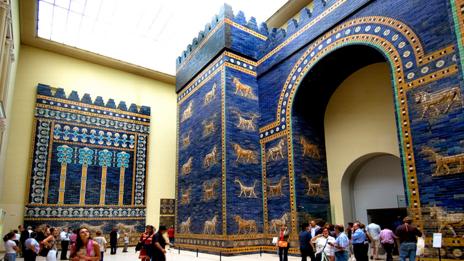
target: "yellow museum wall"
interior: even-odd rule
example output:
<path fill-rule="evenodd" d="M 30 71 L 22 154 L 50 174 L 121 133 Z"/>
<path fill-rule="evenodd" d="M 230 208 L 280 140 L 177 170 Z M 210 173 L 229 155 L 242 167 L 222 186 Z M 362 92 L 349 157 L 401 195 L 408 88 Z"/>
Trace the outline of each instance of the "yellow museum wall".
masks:
<path fill-rule="evenodd" d="M 372 153 L 386 153 L 400 157 L 398 143 L 394 109 L 393 94 L 389 66 L 385 63 L 377 63 L 365 67 L 350 75 L 336 90 L 330 99 L 326 109 L 324 121 L 327 159 L 327 166 L 329 181 L 329 187 L 332 212 L 332 220 L 337 223 L 345 224 L 352 220 L 345 220 L 343 211 L 342 196 L 342 179 L 348 167 L 359 158 Z"/>
<path fill-rule="evenodd" d="M 14 228 L 23 221 L 24 206 L 26 198 L 26 186 L 30 160 L 32 126 L 37 84 L 41 83 L 64 88 L 67 94 L 72 90 L 76 90 L 81 96 L 85 93 L 89 93 L 94 100 L 96 96 L 102 96 L 105 102 L 110 98 L 114 98 L 117 105 L 123 99 L 128 105 L 132 103 L 151 107 L 151 129 L 149 145 L 147 183 L 146 187 L 147 223 L 158 226 L 159 220 L 160 198 L 174 198 L 175 194 L 176 116 L 176 95 L 174 86 L 154 80 L 50 52 L 28 46 L 22 45 L 19 59 L 13 103 L 11 127 L 6 157 L 4 186 L 1 192 L 2 196 L 0 207 L 6 210 L 5 230 Z"/>
<path fill-rule="evenodd" d="M 14 91 L 16 70 L 17 70 L 18 58 L 20 48 L 19 17 L 19 8 L 17 0 L 11 0 L 11 14 L 13 34 L 14 48 L 14 61 L 11 65 L 9 74 L 8 79 L 6 96 L 3 101 L 7 123 L 6 124 L 5 129 L 1 138 L 0 157 L 0 211 L 2 208 L 2 204 L 1 206 L 2 198 L 1 191 L 5 190 L 4 189 L 4 182 L 5 170 L 4 168 L 6 160 L 7 143 L 10 132 L 10 127 L 12 116 L 12 103 Z M 0 220 L 0 235 L 3 235 L 5 230 L 3 229 L 2 220 Z M 1 250 L 4 244 L 0 244 L 0 248 Z"/>

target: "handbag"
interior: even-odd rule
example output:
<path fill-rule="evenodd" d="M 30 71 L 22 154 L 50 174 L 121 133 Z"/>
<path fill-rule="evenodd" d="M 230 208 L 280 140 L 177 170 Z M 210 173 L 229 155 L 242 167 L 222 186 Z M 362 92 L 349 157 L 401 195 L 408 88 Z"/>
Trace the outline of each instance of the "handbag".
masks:
<path fill-rule="evenodd" d="M 138 242 L 135 248 L 135 250 L 136 252 L 141 250 L 143 245 L 143 243 L 142 242 Z"/>
<path fill-rule="evenodd" d="M 322 255 L 326 246 L 328 242 L 328 237 L 326 241 L 326 242 L 323 248 L 320 252 L 315 255 L 315 261 L 322 261 Z"/>
<path fill-rule="evenodd" d="M 288 247 L 288 243 L 287 241 L 279 240 L 278 243 L 278 247 L 282 248 L 286 248 Z"/>

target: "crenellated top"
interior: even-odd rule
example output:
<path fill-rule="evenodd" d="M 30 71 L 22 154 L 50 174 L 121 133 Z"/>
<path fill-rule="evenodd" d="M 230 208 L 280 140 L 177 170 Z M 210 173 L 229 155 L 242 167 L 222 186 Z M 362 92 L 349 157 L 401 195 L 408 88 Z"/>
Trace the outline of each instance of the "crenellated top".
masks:
<path fill-rule="evenodd" d="M 204 41 L 207 41 L 208 37 L 211 33 L 215 31 L 216 27 L 221 26 L 225 22 L 232 22 L 247 29 L 251 30 L 262 36 L 267 37 L 269 33 L 266 23 L 262 23 L 259 27 L 256 20 L 253 16 L 247 20 L 243 11 L 240 11 L 235 15 L 230 5 L 224 4 L 220 10 L 219 14 L 213 16 L 211 22 L 206 24 L 204 29 L 198 33 L 197 37 L 193 38 L 192 43 L 188 45 L 186 50 L 182 52 L 181 56 L 178 57 L 176 61 L 176 66 L 179 68 L 182 63 L 188 59 L 199 46 L 201 46 Z"/>
<path fill-rule="evenodd" d="M 311 8 L 306 7 L 300 10 L 299 15 L 298 14 L 299 19 L 291 18 L 288 22 L 287 20 L 286 29 L 282 28 L 273 28 L 268 31 L 270 31 L 265 45 L 263 45 L 263 49 L 259 50 L 260 57 L 265 55 L 277 46 L 283 42 L 306 25 L 312 21 L 334 3 L 338 0 L 313 0 Z"/>
<path fill-rule="evenodd" d="M 127 112 L 140 114 L 150 116 L 151 111 L 149 106 L 140 106 L 140 107 L 133 103 L 128 107 L 124 101 L 120 101 L 117 107 L 114 100 L 109 98 L 105 105 L 102 96 L 97 96 L 93 102 L 90 94 L 84 94 L 81 99 L 77 91 L 73 91 L 67 96 L 63 88 L 53 88 L 48 85 L 43 84 L 39 84 L 37 88 L 39 89 L 37 91 L 38 95 L 41 95 L 60 99 L 64 99 L 75 102 L 79 102 L 91 105 L 109 108 L 110 109 L 116 109 Z"/>

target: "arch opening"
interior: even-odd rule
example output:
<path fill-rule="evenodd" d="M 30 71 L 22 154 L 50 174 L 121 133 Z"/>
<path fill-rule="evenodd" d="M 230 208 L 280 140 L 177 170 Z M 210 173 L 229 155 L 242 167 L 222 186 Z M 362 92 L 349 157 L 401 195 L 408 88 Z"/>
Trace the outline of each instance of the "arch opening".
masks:
<path fill-rule="evenodd" d="M 382 155 L 396 156 L 395 167 L 396 171 L 395 184 L 403 184 L 395 117 L 391 72 L 384 56 L 375 48 L 365 45 L 350 45 L 338 49 L 329 54 L 317 63 L 306 75 L 299 86 L 292 105 L 291 128 L 293 148 L 296 203 L 299 220 L 321 219 L 343 224 L 353 219 L 353 184 L 356 184 L 356 171 L 364 170 L 358 168 L 347 170 L 357 160 L 366 155 L 376 156 L 360 166 L 368 166 Z M 342 193 L 342 180 L 346 173 L 354 178 L 346 188 L 350 193 Z M 375 139 L 378 135 L 382 136 L 377 147 Z M 360 149 L 356 147 L 355 141 L 359 142 Z M 363 129 L 363 125 L 369 126 Z M 404 189 L 400 186 L 403 193 Z"/>

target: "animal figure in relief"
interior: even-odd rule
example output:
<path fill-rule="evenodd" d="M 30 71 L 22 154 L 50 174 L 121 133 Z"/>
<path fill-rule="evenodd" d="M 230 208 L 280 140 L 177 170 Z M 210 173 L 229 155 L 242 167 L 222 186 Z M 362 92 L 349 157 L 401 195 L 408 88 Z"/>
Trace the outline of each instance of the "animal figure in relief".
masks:
<path fill-rule="evenodd" d="M 206 105 L 210 103 L 215 96 L 216 85 L 217 87 L 216 83 L 214 83 L 211 90 L 206 93 L 204 97 L 204 105 Z"/>
<path fill-rule="evenodd" d="M 140 225 L 140 223 L 139 222 L 135 222 L 137 223 L 131 225 L 127 225 L 122 223 L 117 223 L 116 226 L 117 227 L 119 231 L 124 231 L 130 233 L 132 233 L 137 232 L 136 227 Z"/>
<path fill-rule="evenodd" d="M 182 165 L 182 175 L 186 175 L 190 174 L 192 169 L 192 164 L 193 158 L 191 155 L 187 161 L 187 162 Z"/>
<path fill-rule="evenodd" d="M 206 201 L 212 200 L 216 198 L 216 187 L 218 186 L 217 182 L 218 183 L 216 179 L 214 179 L 212 180 L 203 182 L 203 200 Z"/>
<path fill-rule="evenodd" d="M 209 153 L 204 157 L 203 164 L 205 168 L 208 168 L 217 163 L 217 146 L 214 146 L 211 152 Z"/>
<path fill-rule="evenodd" d="M 191 187 L 188 188 L 184 190 L 182 190 L 181 197 L 181 205 L 185 205 L 190 203 L 190 199 Z"/>
<path fill-rule="evenodd" d="M 240 181 L 241 180 L 237 178 L 233 181 L 236 183 L 240 186 L 240 193 L 238 197 L 241 197 L 242 195 L 247 198 L 257 198 L 257 196 L 255 192 L 255 188 L 258 182 L 257 180 L 254 181 L 253 186 L 246 186 Z"/>
<path fill-rule="evenodd" d="M 180 227 L 180 233 L 186 234 L 191 233 L 190 230 L 191 221 L 191 217 L 188 217 L 186 221 L 181 222 Z"/>
<path fill-rule="evenodd" d="M 312 179 L 304 174 L 302 174 L 302 179 L 303 177 L 306 181 L 307 185 L 307 193 L 305 193 L 309 196 L 316 196 L 321 194 L 321 186 L 323 177 L 321 176 L 318 182 L 313 181 Z"/>
<path fill-rule="evenodd" d="M 245 117 L 244 114 L 240 112 L 237 108 L 233 108 L 232 107 L 231 112 L 237 115 L 238 121 L 237 125 L 235 126 L 238 128 L 245 131 L 255 131 L 256 129 L 256 125 L 254 121 L 260 116 L 254 113 L 248 114 Z"/>
<path fill-rule="evenodd" d="M 248 163 L 257 163 L 257 157 L 254 151 L 252 150 L 242 148 L 239 144 L 234 143 L 233 146 L 236 156 L 237 156 L 235 161 L 237 162 Z"/>
<path fill-rule="evenodd" d="M 193 101 L 190 101 L 186 109 L 183 111 L 181 121 L 182 122 L 186 120 L 192 116 L 193 108 Z"/>
<path fill-rule="evenodd" d="M 182 145 L 184 149 L 188 147 L 190 144 L 190 137 L 191 131 L 189 131 L 185 136 L 185 134 L 181 137 Z"/>
<path fill-rule="evenodd" d="M 83 223 L 79 225 L 85 227 L 91 232 L 102 231 L 103 231 L 103 228 L 108 224 L 105 222 L 101 223 L 103 224 L 97 225 L 92 225 L 87 223 Z M 118 225 L 120 224 L 122 223 L 118 223 Z"/>
<path fill-rule="evenodd" d="M 421 153 L 430 155 L 430 156 L 435 162 L 436 168 L 433 176 L 438 176 L 451 174 L 464 172 L 464 153 L 462 153 L 450 156 L 443 156 L 437 153 L 429 147 L 423 146 Z"/>
<path fill-rule="evenodd" d="M 215 216 L 210 220 L 206 220 L 204 223 L 203 235 L 204 234 L 216 234 L 216 227 L 218 220 L 217 221 L 218 217 L 217 215 L 213 215 Z"/>
<path fill-rule="evenodd" d="M 209 120 L 211 121 L 203 121 L 203 136 L 205 137 L 210 135 L 215 132 L 215 127 L 214 120 Z"/>
<path fill-rule="evenodd" d="M 237 78 L 235 77 L 233 77 L 233 83 L 235 86 L 235 92 L 234 94 L 240 95 L 244 97 L 252 99 L 256 99 L 256 97 L 253 93 L 253 90 L 251 86 L 244 84 Z"/>
<path fill-rule="evenodd" d="M 282 218 L 273 219 L 271 220 L 270 225 L 270 233 L 277 233 L 280 229 L 282 225 L 286 225 L 288 221 L 288 213 L 284 213 L 281 217 Z"/>
<path fill-rule="evenodd" d="M 236 233 L 241 234 L 241 233 L 246 234 L 257 233 L 257 226 L 256 221 L 251 219 L 249 220 L 242 219 L 239 215 L 236 215 L 234 218 L 238 225 L 238 232 Z"/>
<path fill-rule="evenodd" d="M 283 184 L 283 183 L 286 178 L 285 176 L 282 176 L 278 182 L 274 184 L 269 184 L 269 190 L 268 197 L 278 197 L 283 196 L 282 190 Z"/>
<path fill-rule="evenodd" d="M 303 147 L 303 157 L 306 156 L 311 157 L 316 159 L 320 159 L 320 153 L 318 148 L 316 144 L 313 144 L 308 141 L 305 137 L 301 136 L 300 138 L 300 142 Z"/>
<path fill-rule="evenodd" d="M 434 219 L 438 222 L 439 226 L 439 232 L 441 233 L 444 228 L 446 228 L 452 233 L 454 237 L 457 237 L 454 227 L 460 227 L 464 226 L 464 213 L 449 213 L 444 210 L 441 207 L 433 206 L 431 207 L 430 208 L 430 217 Z"/>
<path fill-rule="evenodd" d="M 451 106 L 455 103 L 462 107 L 463 103 L 461 98 L 460 87 L 453 87 L 447 89 L 441 90 L 433 93 L 429 93 L 422 91 L 415 94 L 415 102 L 422 107 L 421 119 L 423 119 L 428 111 L 430 116 L 437 116 L 441 114 L 446 113 L 450 110 Z"/>
<path fill-rule="evenodd" d="M 267 150 L 267 161 L 272 160 L 278 160 L 279 158 L 282 159 L 284 158 L 283 153 L 283 151 L 285 143 L 284 139 L 280 139 L 279 143 L 276 145 L 272 147 Z"/>

